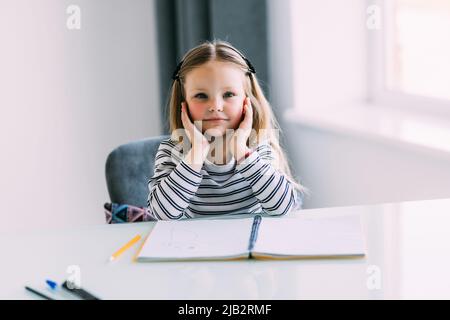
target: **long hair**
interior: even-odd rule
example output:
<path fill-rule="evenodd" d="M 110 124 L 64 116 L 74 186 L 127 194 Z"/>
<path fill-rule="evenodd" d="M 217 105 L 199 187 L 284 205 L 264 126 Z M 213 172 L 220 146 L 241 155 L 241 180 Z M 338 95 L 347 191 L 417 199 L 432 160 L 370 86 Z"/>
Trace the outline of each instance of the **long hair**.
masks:
<path fill-rule="evenodd" d="M 303 194 L 309 194 L 308 189 L 303 186 L 295 180 L 292 174 L 286 157 L 283 149 L 280 145 L 279 139 L 280 127 L 272 111 L 272 108 L 264 95 L 257 78 L 254 74 L 248 72 L 248 66 L 241 53 L 228 42 L 219 40 L 204 42 L 188 51 L 184 56 L 182 60 L 183 62 L 178 72 L 178 78 L 174 81 L 170 90 L 170 97 L 168 101 L 170 131 L 173 132 L 178 129 L 182 129 L 183 125 L 181 119 L 181 102 L 185 101 L 185 96 L 184 83 L 186 75 L 193 69 L 213 60 L 231 63 L 240 68 L 244 72 L 248 74 L 244 86 L 245 93 L 250 98 L 253 111 L 253 122 L 252 133 L 256 133 L 256 136 L 251 137 L 247 143 L 250 147 L 257 141 L 268 141 L 274 152 L 272 162 L 275 166 L 292 184 L 295 189 Z"/>

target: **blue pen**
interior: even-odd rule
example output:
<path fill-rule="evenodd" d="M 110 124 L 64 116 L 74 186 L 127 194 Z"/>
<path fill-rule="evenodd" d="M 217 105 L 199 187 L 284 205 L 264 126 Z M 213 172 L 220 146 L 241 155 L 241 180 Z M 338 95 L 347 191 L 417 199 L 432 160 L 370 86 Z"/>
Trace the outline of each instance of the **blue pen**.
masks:
<path fill-rule="evenodd" d="M 78 299 L 91 300 L 100 300 L 99 298 L 95 296 L 83 289 L 79 288 L 72 288 L 72 286 L 69 286 L 67 281 L 65 281 L 61 287 L 65 291 L 61 291 L 56 282 L 51 280 L 46 280 L 47 285 L 49 286 L 52 291 L 57 292 L 67 298 L 66 292 L 70 294 L 70 298 L 77 297 Z"/>
<path fill-rule="evenodd" d="M 72 300 L 73 298 L 73 296 L 69 294 L 69 295 L 64 291 L 63 291 L 61 286 L 58 285 L 58 283 L 52 280 L 47 279 L 46 282 L 46 283 L 48 286 L 49 291 L 56 295 L 59 299 L 67 299 Z"/>
<path fill-rule="evenodd" d="M 46 280 L 47 285 L 53 290 L 55 290 L 57 287 L 58 286 L 57 283 L 51 280 Z"/>

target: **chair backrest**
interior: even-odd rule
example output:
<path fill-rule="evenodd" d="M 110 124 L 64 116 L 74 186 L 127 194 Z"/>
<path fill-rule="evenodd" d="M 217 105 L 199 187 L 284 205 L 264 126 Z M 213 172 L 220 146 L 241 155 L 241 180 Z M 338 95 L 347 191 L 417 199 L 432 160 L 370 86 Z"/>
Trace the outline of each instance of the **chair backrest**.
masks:
<path fill-rule="evenodd" d="M 107 157 L 105 172 L 108 191 L 112 203 L 127 204 L 142 207 L 147 207 L 148 187 L 148 181 L 153 175 L 155 156 L 161 142 L 171 136 L 159 136 L 133 142 L 122 145 L 113 150 Z"/>

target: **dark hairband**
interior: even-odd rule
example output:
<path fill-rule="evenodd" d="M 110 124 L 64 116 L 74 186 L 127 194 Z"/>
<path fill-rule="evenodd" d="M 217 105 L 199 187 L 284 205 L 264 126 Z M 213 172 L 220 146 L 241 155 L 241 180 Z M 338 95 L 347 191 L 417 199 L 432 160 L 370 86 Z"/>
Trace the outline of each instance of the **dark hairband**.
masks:
<path fill-rule="evenodd" d="M 256 70 L 255 69 L 249 60 L 239 52 L 233 48 L 231 46 L 230 48 L 239 54 L 246 63 L 248 67 L 248 74 L 256 74 Z M 183 60 L 177 65 L 176 69 L 173 74 L 172 77 L 173 80 L 179 80 L 179 74 L 178 74 L 184 62 L 184 60 Z"/>
<path fill-rule="evenodd" d="M 176 69 L 173 74 L 172 77 L 173 80 L 178 80 L 179 78 L 179 74 L 178 74 L 184 61 L 183 59 L 177 66 Z"/>

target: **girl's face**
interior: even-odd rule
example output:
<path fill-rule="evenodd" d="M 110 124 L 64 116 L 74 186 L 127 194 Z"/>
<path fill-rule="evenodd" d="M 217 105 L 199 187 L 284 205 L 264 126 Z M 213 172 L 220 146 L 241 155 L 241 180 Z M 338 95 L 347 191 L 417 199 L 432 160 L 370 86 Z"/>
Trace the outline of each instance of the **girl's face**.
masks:
<path fill-rule="evenodd" d="M 227 129 L 237 129 L 243 117 L 243 109 L 246 96 L 244 89 L 245 74 L 242 70 L 230 63 L 217 61 L 212 60 L 188 72 L 185 78 L 185 90 L 187 107 L 191 117 L 191 121 L 198 127 L 199 121 L 201 121 L 202 127 L 202 133 L 209 129 L 217 129 L 207 131 L 213 136 L 223 136 Z"/>

